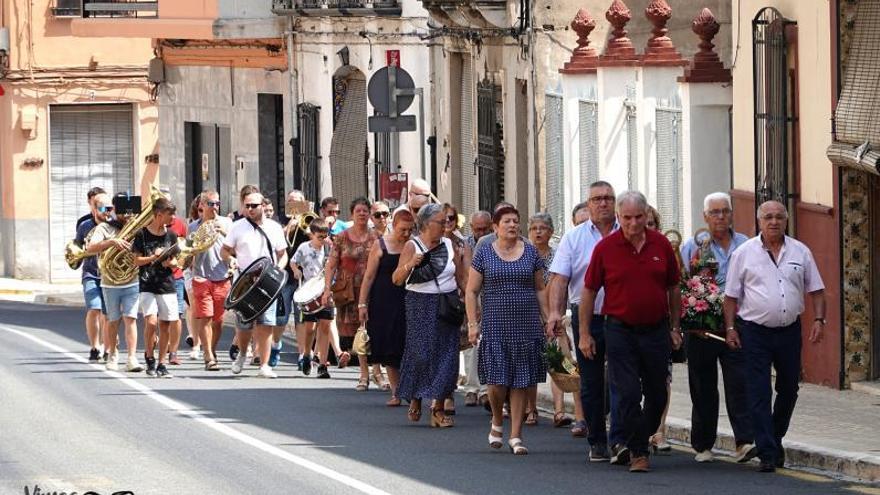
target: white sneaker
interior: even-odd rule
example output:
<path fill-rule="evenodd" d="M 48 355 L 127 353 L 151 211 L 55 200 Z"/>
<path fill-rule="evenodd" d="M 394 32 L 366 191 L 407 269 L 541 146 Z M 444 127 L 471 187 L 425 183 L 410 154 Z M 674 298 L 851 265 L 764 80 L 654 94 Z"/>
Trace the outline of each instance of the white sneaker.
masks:
<path fill-rule="evenodd" d="M 116 371 L 119 369 L 118 362 L 118 357 L 115 353 L 109 355 L 106 362 L 105 367 L 107 370 Z"/>
<path fill-rule="evenodd" d="M 267 365 L 261 366 L 257 375 L 260 378 L 269 378 L 273 379 L 279 376 L 273 371 L 271 367 Z"/>
<path fill-rule="evenodd" d="M 237 358 L 231 367 L 232 374 L 240 374 L 247 359 L 246 353 L 240 352 Z"/>
<path fill-rule="evenodd" d="M 744 444 L 737 447 L 734 457 L 737 463 L 746 463 L 757 455 L 758 450 L 755 444 L 750 443 L 748 444 Z"/>
<path fill-rule="evenodd" d="M 202 358 L 200 350 L 200 346 L 195 346 L 189 354 L 189 359 L 194 361 L 201 360 Z"/>
<path fill-rule="evenodd" d="M 128 372 L 139 372 L 143 371 L 143 367 L 140 364 L 137 359 L 134 355 L 130 355 L 127 361 L 126 368 Z"/>
<path fill-rule="evenodd" d="M 714 456 L 711 450 L 704 450 L 706 451 L 698 452 L 695 456 L 696 462 L 701 463 L 708 463 L 714 461 Z"/>

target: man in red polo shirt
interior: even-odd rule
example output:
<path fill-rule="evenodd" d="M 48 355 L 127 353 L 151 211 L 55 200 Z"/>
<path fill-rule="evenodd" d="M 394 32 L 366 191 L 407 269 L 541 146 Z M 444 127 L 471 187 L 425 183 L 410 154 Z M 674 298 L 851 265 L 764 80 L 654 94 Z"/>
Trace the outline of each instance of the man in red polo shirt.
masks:
<path fill-rule="evenodd" d="M 623 423 L 623 435 L 627 440 L 626 444 L 611 447 L 616 455 L 628 449 L 631 472 L 648 472 L 649 436 L 658 429 L 667 398 L 666 387 L 667 367 L 671 349 L 681 346 L 680 319 L 680 270 L 672 247 L 664 235 L 646 228 L 646 210 L 648 206 L 644 195 L 636 191 L 627 191 L 619 196 L 617 202 L 619 230 L 606 237 L 595 246 L 587 273 L 579 309 L 581 322 L 587 322 L 586 331 L 581 331 L 578 346 L 588 360 L 595 356 L 595 344 L 589 328 L 590 317 L 588 313 L 599 290 L 604 287 L 605 297 L 602 313 L 606 317 L 605 338 L 610 382 L 619 395 L 619 415 Z M 641 406 L 643 393 L 645 400 L 644 411 Z"/>

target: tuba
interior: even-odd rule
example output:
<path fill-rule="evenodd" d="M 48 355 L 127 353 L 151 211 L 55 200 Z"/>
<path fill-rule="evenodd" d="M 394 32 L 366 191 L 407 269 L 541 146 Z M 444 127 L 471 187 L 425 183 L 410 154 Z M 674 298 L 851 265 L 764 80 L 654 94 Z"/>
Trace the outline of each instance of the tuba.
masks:
<path fill-rule="evenodd" d="M 99 268 L 103 281 L 106 281 L 106 285 L 119 285 L 130 281 L 137 276 L 138 268 L 134 263 L 134 254 L 129 250 L 123 250 L 114 245 L 101 253 L 99 260 Z M 141 213 L 127 222 L 121 229 L 116 238 L 131 242 L 135 235 L 152 221 L 152 205 L 158 199 L 167 196 L 152 185 L 150 200 L 142 209 Z"/>
<path fill-rule="evenodd" d="M 191 257 L 204 252 L 211 248 L 215 243 L 218 238 L 218 234 L 215 228 L 215 220 L 209 220 L 202 223 L 196 231 L 192 233 L 185 239 L 178 239 L 178 246 L 179 252 L 177 255 L 177 262 L 178 266 L 182 267 L 188 262 Z"/>
<path fill-rule="evenodd" d="M 75 270 L 79 269 L 85 258 L 97 255 L 95 254 L 88 254 L 85 249 L 88 245 L 91 238 L 97 227 L 96 225 L 85 237 L 83 245 L 78 244 L 75 239 L 69 241 L 65 246 L 65 252 L 64 254 L 65 260 L 71 269 Z"/>

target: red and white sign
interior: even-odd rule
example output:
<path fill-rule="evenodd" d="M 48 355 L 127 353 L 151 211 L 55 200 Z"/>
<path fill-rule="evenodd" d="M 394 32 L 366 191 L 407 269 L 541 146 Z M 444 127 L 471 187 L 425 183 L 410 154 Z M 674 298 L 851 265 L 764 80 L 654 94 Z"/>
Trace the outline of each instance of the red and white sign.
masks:
<path fill-rule="evenodd" d="M 400 67 L 400 50 L 386 50 L 386 65 L 390 67 Z"/>
<path fill-rule="evenodd" d="M 401 204 L 407 201 L 408 197 L 408 173 L 386 173 L 384 172 L 380 174 L 380 190 L 379 199 L 387 203 L 389 208 L 393 210 Z"/>

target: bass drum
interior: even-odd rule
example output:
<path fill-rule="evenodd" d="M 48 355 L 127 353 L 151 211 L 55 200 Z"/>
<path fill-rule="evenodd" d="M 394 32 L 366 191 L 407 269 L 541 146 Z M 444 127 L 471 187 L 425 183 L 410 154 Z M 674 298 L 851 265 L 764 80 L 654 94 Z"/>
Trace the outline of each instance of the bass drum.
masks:
<path fill-rule="evenodd" d="M 306 281 L 293 295 L 293 301 L 300 307 L 303 314 L 311 315 L 319 312 L 325 308 L 321 303 L 321 297 L 324 291 L 325 280 L 323 274 Z"/>
<path fill-rule="evenodd" d="M 249 323 L 258 317 L 279 297 L 288 277 L 286 272 L 278 267 L 267 257 L 262 257 L 251 263 L 234 282 L 225 300 L 224 307 L 228 310 L 235 310 L 239 315 L 242 323 Z"/>

